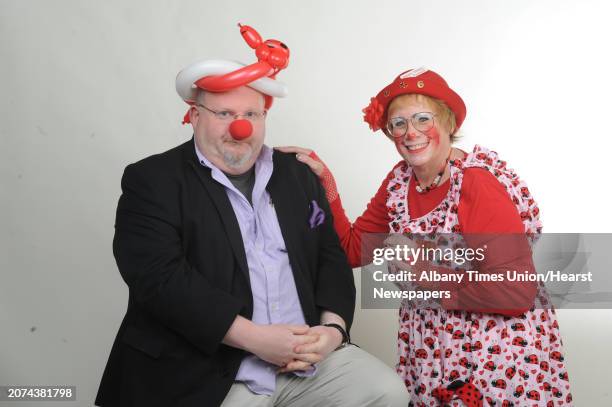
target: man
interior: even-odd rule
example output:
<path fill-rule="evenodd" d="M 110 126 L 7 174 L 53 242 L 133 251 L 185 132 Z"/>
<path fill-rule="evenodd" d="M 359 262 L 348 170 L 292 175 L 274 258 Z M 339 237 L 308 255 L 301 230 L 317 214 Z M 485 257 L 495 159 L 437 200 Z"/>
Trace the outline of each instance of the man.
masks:
<path fill-rule="evenodd" d="M 95 403 L 100 406 L 399 406 L 408 405 L 406 389 L 394 372 L 375 358 L 349 342 L 348 333 L 354 315 L 355 293 L 352 273 L 337 239 L 324 190 L 309 169 L 287 154 L 276 152 L 264 145 L 266 109 L 275 93 L 264 86 L 267 98 L 251 83 L 222 92 L 208 92 L 197 88 L 187 100 L 191 105 L 187 119 L 193 125 L 194 138 L 179 147 L 132 164 L 125 169 L 115 225 L 114 252 L 120 272 L 129 289 L 129 305 L 110 355 Z"/>

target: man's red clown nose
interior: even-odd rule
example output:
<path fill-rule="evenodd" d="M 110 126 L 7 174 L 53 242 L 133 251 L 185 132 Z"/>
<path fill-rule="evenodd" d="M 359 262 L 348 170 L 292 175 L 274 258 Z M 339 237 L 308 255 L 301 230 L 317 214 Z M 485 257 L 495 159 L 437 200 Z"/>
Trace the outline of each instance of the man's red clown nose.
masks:
<path fill-rule="evenodd" d="M 247 138 L 251 136 L 253 128 L 251 122 L 245 119 L 238 119 L 240 120 L 235 120 L 230 124 L 229 129 L 230 135 L 236 140 L 242 140 Z"/>

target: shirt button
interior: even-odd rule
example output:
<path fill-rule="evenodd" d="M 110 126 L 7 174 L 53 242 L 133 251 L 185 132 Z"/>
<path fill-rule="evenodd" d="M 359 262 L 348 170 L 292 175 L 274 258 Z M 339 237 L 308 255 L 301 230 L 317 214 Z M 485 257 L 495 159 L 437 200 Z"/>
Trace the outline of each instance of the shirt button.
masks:
<path fill-rule="evenodd" d="M 277 311 L 279 307 L 278 308 L 278 303 L 272 303 L 271 308 L 273 311 Z"/>

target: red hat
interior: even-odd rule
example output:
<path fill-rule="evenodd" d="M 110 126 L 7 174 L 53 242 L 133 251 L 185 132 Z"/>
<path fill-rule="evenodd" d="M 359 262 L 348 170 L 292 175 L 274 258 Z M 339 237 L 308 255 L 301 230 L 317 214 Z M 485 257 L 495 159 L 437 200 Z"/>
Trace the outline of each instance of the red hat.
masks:
<path fill-rule="evenodd" d="M 375 97 L 370 99 L 370 104 L 362 110 L 364 114 L 364 121 L 368 123 L 373 132 L 381 129 L 385 130 L 385 124 L 387 120 L 387 110 L 390 103 L 395 97 L 405 94 L 419 94 L 429 96 L 443 101 L 453 112 L 455 116 L 457 129 L 462 125 L 466 115 L 466 108 L 465 104 L 459 95 L 451 89 L 443 78 L 435 72 L 422 68 L 407 70 L 396 77 L 394 81 L 381 90 Z"/>

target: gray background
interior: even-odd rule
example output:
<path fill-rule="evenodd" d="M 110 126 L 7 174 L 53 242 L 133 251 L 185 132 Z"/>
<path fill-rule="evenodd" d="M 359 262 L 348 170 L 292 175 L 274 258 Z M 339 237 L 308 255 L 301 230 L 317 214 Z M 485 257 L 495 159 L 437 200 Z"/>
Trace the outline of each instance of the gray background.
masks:
<path fill-rule="evenodd" d="M 423 65 L 442 73 L 469 105 L 460 146 L 467 150 L 476 143 L 495 149 L 526 179 L 541 208 L 546 232 L 610 232 L 612 221 L 603 212 L 609 205 L 607 182 L 609 151 L 609 103 L 611 66 L 608 50 L 610 6 L 604 1 L 377 1 L 136 1 L 0 0 L 0 217 L 0 384 L 76 384 L 79 407 L 92 404 L 114 335 L 126 308 L 127 290 L 116 269 L 111 251 L 114 215 L 124 165 L 174 146 L 191 137 L 190 128 L 179 125 L 186 107 L 174 92 L 174 76 L 186 64 L 205 58 L 223 58 L 254 62 L 255 58 L 238 33 L 237 21 L 252 25 L 266 38 L 277 38 L 288 44 L 292 52 L 290 67 L 278 76 L 289 85 L 290 98 L 276 101 L 268 119 L 268 145 L 296 144 L 315 148 L 334 171 L 349 217 L 356 218 L 399 156 L 381 134 L 372 134 L 362 121 L 360 112 L 372 96 L 404 69 Z M 558 313 L 576 405 L 610 405 L 609 382 L 611 311 L 563 310 Z M 392 366 L 395 359 L 396 310 L 357 310 L 354 340 Z"/>

